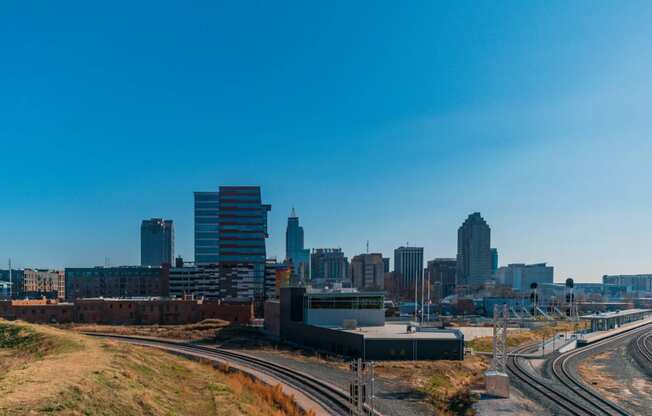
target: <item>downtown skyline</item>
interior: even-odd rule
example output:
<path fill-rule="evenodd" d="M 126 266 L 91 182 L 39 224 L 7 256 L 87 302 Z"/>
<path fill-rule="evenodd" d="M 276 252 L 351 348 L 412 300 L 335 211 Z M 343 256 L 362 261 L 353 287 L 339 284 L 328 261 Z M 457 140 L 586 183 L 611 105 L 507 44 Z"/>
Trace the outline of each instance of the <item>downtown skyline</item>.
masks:
<path fill-rule="evenodd" d="M 473 7 L 424 3 L 411 7 L 299 4 L 284 11 L 270 4 L 253 11 L 239 4 L 151 8 L 141 5 L 114 9 L 114 14 L 83 2 L 39 9 L 20 3 L 6 8 L 0 16 L 0 50 L 7 59 L 1 68 L 0 131 L 3 170 L 0 190 L 0 263 L 11 257 L 16 267 L 73 267 L 103 265 L 139 264 L 139 224 L 144 218 L 169 218 L 175 222 L 175 253 L 193 258 L 193 192 L 228 184 L 261 186 L 263 200 L 271 204 L 267 255 L 284 258 L 286 218 L 294 205 L 304 227 L 306 248 L 341 247 L 349 258 L 369 250 L 390 257 L 394 249 L 407 243 L 424 248 L 424 260 L 456 256 L 458 227 L 471 212 L 480 212 L 492 228 L 492 247 L 499 248 L 500 264 L 547 262 L 555 267 L 557 280 L 598 281 L 603 274 L 649 273 L 652 235 L 649 219 L 651 175 L 647 167 L 652 149 L 652 122 L 646 112 L 652 103 L 651 4 L 609 4 L 546 2 L 495 7 L 490 1 Z"/>

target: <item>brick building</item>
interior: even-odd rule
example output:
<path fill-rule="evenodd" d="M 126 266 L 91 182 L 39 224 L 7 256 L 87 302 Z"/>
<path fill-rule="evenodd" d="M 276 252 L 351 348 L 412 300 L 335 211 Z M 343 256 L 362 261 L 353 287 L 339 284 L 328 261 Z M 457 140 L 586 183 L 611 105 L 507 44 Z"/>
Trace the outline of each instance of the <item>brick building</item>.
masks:
<path fill-rule="evenodd" d="M 84 299 L 71 303 L 60 303 L 50 300 L 6 301 L 0 301 L 0 317 L 7 319 L 17 319 L 35 323 L 77 323 L 126 325 L 173 324 L 185 324 L 199 322 L 206 319 L 220 319 L 236 324 L 248 324 L 253 318 L 253 302 L 230 303 L 217 301 L 193 300 L 173 300 L 157 299 L 153 300 L 123 299 Z"/>
<path fill-rule="evenodd" d="M 70 301 L 82 298 L 97 298 L 101 297 L 112 298 L 151 297 L 169 297 L 169 266 L 165 265 L 161 267 L 146 267 L 134 266 L 79 268 L 65 268 L 65 300 Z"/>
<path fill-rule="evenodd" d="M 54 299 L 58 298 L 65 299 L 65 281 L 64 272 L 55 270 L 41 269 L 23 269 L 23 278 L 24 292 L 25 296 L 32 298 L 43 297 Z"/>

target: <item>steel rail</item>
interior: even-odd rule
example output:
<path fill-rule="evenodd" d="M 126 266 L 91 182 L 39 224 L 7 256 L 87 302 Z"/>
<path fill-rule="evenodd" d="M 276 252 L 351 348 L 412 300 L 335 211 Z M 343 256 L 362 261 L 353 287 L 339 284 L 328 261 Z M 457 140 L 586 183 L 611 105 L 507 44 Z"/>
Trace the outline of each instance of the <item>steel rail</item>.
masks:
<path fill-rule="evenodd" d="M 563 411 L 571 415 L 609 416 L 616 415 L 629 416 L 630 414 L 625 409 L 606 399 L 579 379 L 569 368 L 569 362 L 583 355 L 588 355 L 594 350 L 633 335 L 644 330 L 648 325 L 631 329 L 619 334 L 613 335 L 584 348 L 561 354 L 552 361 L 553 381 L 534 374 L 523 366 L 522 361 L 527 356 L 523 355 L 529 350 L 535 349 L 539 346 L 534 344 L 523 347 L 513 352 L 508 361 L 508 370 L 516 379 L 535 392 L 539 394 Z"/>
<path fill-rule="evenodd" d="M 639 327 L 633 328 L 618 334 L 613 335 L 582 348 L 565 353 L 553 359 L 552 364 L 552 371 L 555 378 L 581 398 L 594 406 L 599 411 L 606 415 L 612 415 L 631 416 L 627 410 L 615 403 L 605 398 L 598 392 L 583 382 L 569 366 L 571 361 L 590 355 L 597 349 L 604 347 L 636 334 L 648 330 L 649 324 Z"/>
<path fill-rule="evenodd" d="M 257 370 L 276 378 L 303 392 L 312 399 L 319 403 L 324 407 L 332 411 L 334 415 L 350 414 L 350 401 L 347 393 L 336 387 L 305 373 L 248 355 L 214 347 L 209 347 L 160 339 L 154 339 L 143 337 L 110 334 L 84 333 L 88 335 L 106 338 L 118 339 L 135 344 L 160 348 L 174 352 L 196 355 L 197 353 L 222 360 L 236 362 L 252 369 Z M 374 409 L 373 416 L 381 416 L 383 415 Z M 366 414 L 371 414 L 370 410 L 366 407 Z"/>
<path fill-rule="evenodd" d="M 526 369 L 522 365 L 520 356 L 510 356 L 508 360 L 507 368 L 510 374 L 516 377 L 519 381 L 557 406 L 572 416 L 592 416 L 595 414 L 589 411 L 568 397 L 566 393 L 549 385 Z M 534 346 L 531 345 L 515 350 L 515 352 L 522 353 L 530 349 L 538 347 L 538 345 Z"/>

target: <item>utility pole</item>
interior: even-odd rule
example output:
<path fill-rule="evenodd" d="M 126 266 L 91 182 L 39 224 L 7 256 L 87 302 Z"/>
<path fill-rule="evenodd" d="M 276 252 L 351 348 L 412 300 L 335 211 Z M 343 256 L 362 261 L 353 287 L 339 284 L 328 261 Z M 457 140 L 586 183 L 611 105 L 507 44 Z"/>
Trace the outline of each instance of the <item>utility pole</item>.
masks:
<path fill-rule="evenodd" d="M 422 285 L 421 289 L 421 323 L 423 326 L 425 311 L 424 305 L 425 285 L 424 281 L 425 279 L 425 274 L 422 269 L 421 274 L 422 274 L 421 281 Z"/>
<path fill-rule="evenodd" d="M 11 258 L 8 259 L 9 279 L 9 286 L 10 284 L 9 293 L 9 298 L 10 300 L 13 299 L 13 288 L 12 269 L 12 263 Z"/>
<path fill-rule="evenodd" d="M 430 321 L 430 317 L 431 301 L 431 285 L 430 274 L 428 274 L 427 287 L 428 294 L 427 299 L 428 309 L 427 320 Z"/>

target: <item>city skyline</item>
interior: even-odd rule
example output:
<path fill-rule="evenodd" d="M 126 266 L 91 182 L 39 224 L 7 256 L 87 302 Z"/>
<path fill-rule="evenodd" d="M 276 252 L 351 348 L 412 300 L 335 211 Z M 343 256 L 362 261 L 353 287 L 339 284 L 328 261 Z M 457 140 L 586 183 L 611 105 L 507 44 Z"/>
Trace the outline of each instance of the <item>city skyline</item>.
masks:
<path fill-rule="evenodd" d="M 284 258 L 284 228 L 292 205 L 300 212 L 306 247 L 341 247 L 349 258 L 370 250 L 387 256 L 404 243 L 424 248 L 424 260 L 456 256 L 456 229 L 468 214 L 479 210 L 492 226 L 492 246 L 500 250 L 500 264 L 547 262 L 555 267 L 556 280 L 599 281 L 602 275 L 651 273 L 647 250 L 652 243 L 647 217 L 652 197 L 645 192 L 652 182 L 647 167 L 652 148 L 652 122 L 646 113 L 652 101 L 651 5 L 646 3 L 606 4 L 508 2 L 502 8 L 482 1 L 472 7 L 423 3 L 419 7 L 303 4 L 283 10 L 267 3 L 254 12 L 240 4 L 150 8 L 140 4 L 119 8 L 111 15 L 91 4 L 68 4 L 38 9 L 19 3 L 0 14 L 0 48 L 8 60 L 0 69 L 4 88 L 0 108 L 4 176 L 0 184 L 0 263 L 11 257 L 16 267 L 55 268 L 103 265 L 139 264 L 138 227 L 143 218 L 169 218 L 175 221 L 177 255 L 193 258 L 193 191 L 214 189 L 221 184 L 258 185 L 271 206 L 267 255 Z"/>

